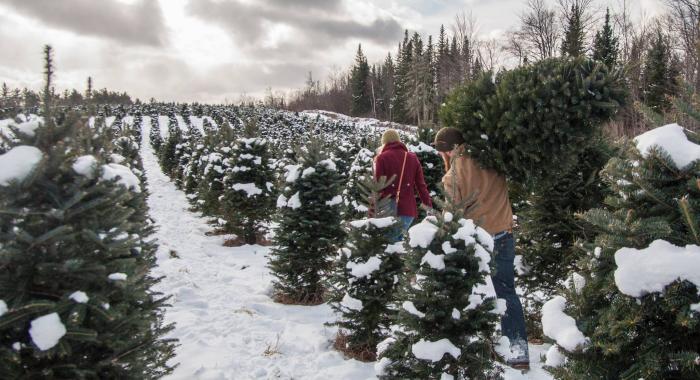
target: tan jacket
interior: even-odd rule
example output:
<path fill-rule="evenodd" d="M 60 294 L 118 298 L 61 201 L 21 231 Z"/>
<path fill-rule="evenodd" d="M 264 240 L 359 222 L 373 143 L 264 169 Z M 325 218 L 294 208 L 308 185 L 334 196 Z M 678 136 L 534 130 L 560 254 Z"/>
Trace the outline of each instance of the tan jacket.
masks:
<path fill-rule="evenodd" d="M 467 200 L 473 193 L 475 196 L 476 208 L 471 215 L 465 215 L 466 218 L 472 219 L 492 235 L 505 231 L 512 230 L 513 215 L 508 193 L 506 177 L 490 169 L 482 169 L 475 160 L 464 154 L 464 146 L 459 146 L 453 151 L 452 166 L 442 180 L 447 196 L 457 203 Z"/>

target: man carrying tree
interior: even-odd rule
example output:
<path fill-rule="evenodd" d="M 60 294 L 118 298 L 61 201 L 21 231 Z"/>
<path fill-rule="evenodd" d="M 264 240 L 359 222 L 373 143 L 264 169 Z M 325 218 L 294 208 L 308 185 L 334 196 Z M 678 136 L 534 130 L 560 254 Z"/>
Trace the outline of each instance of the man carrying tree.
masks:
<path fill-rule="evenodd" d="M 512 227 L 513 215 L 505 176 L 492 169 L 483 169 L 478 162 L 466 154 L 465 140 L 457 128 L 445 127 L 437 133 L 434 143 L 435 147 L 440 153 L 445 163 L 446 174 L 442 181 L 445 188 L 447 198 L 456 203 L 466 202 L 465 208 L 468 212 L 471 206 L 477 205 L 466 217 L 472 219 L 493 236 L 496 267 L 492 278 L 497 296 L 506 300 L 507 310 L 501 321 L 502 333 L 510 339 L 512 356 L 507 362 L 511 367 L 519 369 L 529 369 L 529 359 L 525 321 L 521 303 L 515 291 L 514 278 L 514 268 L 515 248 Z"/>

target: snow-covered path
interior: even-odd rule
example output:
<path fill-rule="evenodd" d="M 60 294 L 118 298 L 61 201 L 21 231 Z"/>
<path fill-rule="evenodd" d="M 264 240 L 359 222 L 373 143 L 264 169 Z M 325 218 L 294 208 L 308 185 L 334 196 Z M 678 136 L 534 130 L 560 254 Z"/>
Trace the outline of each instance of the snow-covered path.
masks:
<path fill-rule="evenodd" d="M 158 287 L 159 291 L 173 295 L 172 307 L 167 310 L 166 321 L 178 323 L 171 336 L 180 340 L 176 361 L 180 363 L 171 379 L 365 379 L 374 377 L 373 365 L 345 359 L 331 348 L 330 340 L 334 334 L 334 329 L 325 327 L 324 323 L 333 319 L 332 310 L 326 305 L 311 307 L 277 305 L 268 296 L 271 278 L 266 267 L 268 249 L 260 246 L 233 248 L 222 247 L 224 237 L 204 236 L 211 229 L 204 218 L 189 211 L 189 204 L 184 193 L 178 190 L 162 172 L 148 140 L 150 122 L 144 122 L 142 153 L 150 194 L 148 201 L 151 215 L 158 226 L 156 237 L 159 243 L 158 264 L 153 275 L 165 277 Z M 179 258 L 170 258 L 173 250 Z"/>
<path fill-rule="evenodd" d="M 246 246 L 238 248 L 222 247 L 224 237 L 204 235 L 211 229 L 203 216 L 189 211 L 190 206 L 185 195 L 162 172 L 148 140 L 150 125 L 150 118 L 144 118 L 141 151 L 150 194 L 148 201 L 151 216 L 159 227 L 156 236 L 159 244 L 158 265 L 154 271 L 154 276 L 165 276 L 157 290 L 174 296 L 166 313 L 166 323 L 176 322 L 176 328 L 169 336 L 181 340 L 175 361 L 180 364 L 170 379 L 375 379 L 373 365 L 345 359 L 330 346 L 336 329 L 323 326 L 325 322 L 334 320 L 333 313 L 327 305 L 311 307 L 287 306 L 274 303 L 269 296 L 272 278 L 266 267 L 268 249 L 260 246 Z M 509 369 L 505 379 L 550 379 L 537 363 L 545 347 L 531 346 L 533 369 L 527 377 L 517 372 Z"/>

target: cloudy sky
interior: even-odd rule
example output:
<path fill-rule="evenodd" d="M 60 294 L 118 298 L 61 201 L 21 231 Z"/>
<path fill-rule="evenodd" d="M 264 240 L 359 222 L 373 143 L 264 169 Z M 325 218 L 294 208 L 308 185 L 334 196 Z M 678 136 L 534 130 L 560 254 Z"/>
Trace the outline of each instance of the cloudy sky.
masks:
<path fill-rule="evenodd" d="M 322 80 L 334 70 L 347 67 L 352 61 L 358 42 L 362 44 L 371 62 L 382 60 L 388 51 L 394 52 L 405 28 L 423 34 L 437 34 L 440 24 L 450 25 L 459 11 L 471 12 L 478 21 L 480 34 L 497 37 L 504 31 L 515 27 L 526 0 L 139 0 L 0 0 L 0 80 L 13 87 L 41 88 L 41 51 L 44 44 L 51 44 L 56 49 L 57 89 L 72 88 L 84 89 L 87 76 L 92 76 L 96 87 L 129 92 L 134 97 L 177 101 L 236 102 L 242 93 L 260 97 L 268 87 L 284 91 L 302 86 L 309 71 Z M 637 14 L 653 15 L 662 9 L 661 0 L 630 0 Z M 602 5 L 615 6 L 620 0 L 597 0 Z"/>

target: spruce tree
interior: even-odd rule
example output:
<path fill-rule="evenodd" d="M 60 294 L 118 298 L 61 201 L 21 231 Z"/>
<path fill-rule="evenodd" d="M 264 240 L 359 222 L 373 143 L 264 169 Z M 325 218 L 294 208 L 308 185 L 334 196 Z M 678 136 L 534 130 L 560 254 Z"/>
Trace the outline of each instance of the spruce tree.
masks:
<path fill-rule="evenodd" d="M 191 156 L 183 172 L 183 190 L 188 194 L 195 194 L 199 187 L 199 183 L 201 179 L 203 166 L 202 163 L 202 157 L 209 154 L 209 146 L 205 145 L 204 141 L 200 141 L 193 147 Z"/>
<path fill-rule="evenodd" d="M 275 198 L 274 173 L 270 165 L 270 155 L 267 140 L 260 138 L 250 137 L 238 140 L 231 153 L 231 166 L 227 169 L 224 180 L 224 191 L 222 205 L 222 213 L 230 229 L 234 233 L 247 244 L 255 244 L 260 241 L 265 232 L 274 210 Z"/>
<path fill-rule="evenodd" d="M 163 377 L 173 370 L 165 363 L 174 356 L 173 342 L 162 338 L 173 327 L 162 324 L 162 308 L 166 300 L 151 289 L 159 281 L 148 274 L 154 263 L 155 245 L 148 239 L 154 229 L 144 221 L 146 213 L 142 187 L 138 179 L 127 167 L 117 164 L 107 164 L 100 155 L 84 154 L 87 150 L 98 151 L 94 146 L 82 146 L 80 136 L 104 135 L 104 130 L 87 130 L 86 123 L 75 115 L 65 115 L 55 112 L 49 99 L 44 105 L 45 124 L 20 139 L 11 150 L 0 157 L 0 166 L 20 169 L 12 173 L 4 172 L 0 184 L 0 303 L 3 312 L 0 316 L 0 378 L 53 378 L 60 379 L 93 378 L 117 379 L 132 378 L 147 379 Z M 49 89 L 53 71 L 50 60 L 46 59 L 46 82 Z"/>
<path fill-rule="evenodd" d="M 577 0 L 572 3 L 564 34 L 564 39 L 561 46 L 561 52 L 562 56 L 575 58 L 584 54 L 585 50 L 584 42 L 585 36 L 584 28 L 582 23 L 583 9 Z"/>
<path fill-rule="evenodd" d="M 375 368 L 380 379 L 436 379 L 440 378 L 467 379 L 498 379 L 500 370 L 493 363 L 491 341 L 494 335 L 499 318 L 495 312 L 496 300 L 486 291 L 493 245 L 492 237 L 472 221 L 462 218 L 462 207 L 446 206 L 447 212 L 441 215 L 429 217 L 409 230 L 408 252 L 404 258 L 409 271 L 402 279 L 396 298 L 400 308 L 391 336 L 378 345 L 378 354 L 380 359 Z"/>
<path fill-rule="evenodd" d="M 352 95 L 351 114 L 354 116 L 365 116 L 372 110 L 372 96 L 369 90 L 370 69 L 367 60 L 362 51 L 361 44 L 358 48 L 354 66 L 353 66 L 350 79 L 350 84 L 352 91 Z"/>
<path fill-rule="evenodd" d="M 207 155 L 203 155 L 201 159 L 203 168 L 201 180 L 199 182 L 198 191 L 199 197 L 198 204 L 201 211 L 206 215 L 220 215 L 224 191 L 224 180 L 226 171 L 230 166 L 230 161 L 232 150 L 230 142 L 224 142 L 214 147 L 212 152 Z"/>
<path fill-rule="evenodd" d="M 604 63 L 610 68 L 614 67 L 617 63 L 619 51 L 618 44 L 618 37 L 614 35 L 614 30 L 610 18 L 610 11 L 608 7 L 606 13 L 605 22 L 602 29 L 596 33 L 593 49 L 593 59 Z"/>
<path fill-rule="evenodd" d="M 412 64 L 413 50 L 413 46 L 408 37 L 408 32 L 406 29 L 403 42 L 400 45 L 398 50 L 396 68 L 394 79 L 394 88 L 391 106 L 392 116 L 391 121 L 400 122 L 405 122 L 409 121 L 408 108 L 409 84 L 408 84 L 410 68 Z"/>
<path fill-rule="evenodd" d="M 318 303 L 322 301 L 324 289 L 324 278 L 330 268 L 331 253 L 336 252 L 344 234 L 341 224 L 340 206 L 343 202 L 340 193 L 340 180 L 334 163 L 326 157 L 318 140 L 312 140 L 305 151 L 298 152 L 296 164 L 286 167 L 285 187 L 276 202 L 279 209 L 277 220 L 279 226 L 276 230 L 274 243 L 269 266 L 276 279 L 273 284 L 276 300 L 285 303 Z"/>
<path fill-rule="evenodd" d="M 161 167 L 164 173 L 170 177 L 174 177 L 178 168 L 179 163 L 178 150 L 183 140 L 182 132 L 173 116 L 173 115 L 170 116 L 168 130 L 168 135 L 161 147 L 159 154 L 159 159 Z"/>
<path fill-rule="evenodd" d="M 341 327 L 335 347 L 361 360 L 375 360 L 377 344 L 386 337 L 392 317 L 395 313 L 391 308 L 392 295 L 404 266 L 400 256 L 404 250 L 401 243 L 394 243 L 390 237 L 392 229 L 397 228 L 397 221 L 391 209 L 391 199 L 381 197 L 380 192 L 391 182 L 384 178 L 377 181 L 370 177 L 357 185 L 364 198 L 363 204 L 370 212 L 369 217 L 351 221 L 348 225 L 348 239 L 344 247 L 339 250 L 335 265 L 334 273 L 330 280 L 331 295 L 329 300 L 332 308 L 340 315 L 339 320 L 333 324 Z"/>
<path fill-rule="evenodd" d="M 643 100 L 645 104 L 655 112 L 662 113 L 670 109 L 671 104 L 670 97 L 679 93 L 677 74 L 673 68 L 673 55 L 670 44 L 667 37 L 658 29 L 653 38 L 644 63 L 643 78 Z"/>
<path fill-rule="evenodd" d="M 160 151 L 160 148 L 163 143 L 163 139 L 162 137 L 157 114 L 153 113 L 150 118 L 150 122 L 151 124 L 149 136 L 151 144 L 157 155 Z"/>
<path fill-rule="evenodd" d="M 426 184 L 427 184 L 431 197 L 440 194 L 441 181 L 444 174 L 444 163 L 437 150 L 430 145 L 434 140 L 436 132 L 436 126 L 432 124 L 423 124 L 418 129 L 417 139 L 408 143 L 408 149 L 416 154 L 422 166 Z"/>
<path fill-rule="evenodd" d="M 523 297 L 528 325 L 528 336 L 537 337 L 541 331 L 540 314 L 542 303 L 558 291 L 561 283 L 567 279 L 571 272 L 576 270 L 577 264 L 585 253 L 578 243 L 590 239 L 592 235 L 577 215 L 601 204 L 609 192 L 603 184 L 599 173 L 613 154 L 613 147 L 600 135 L 592 140 L 573 168 L 556 176 L 557 180 L 535 187 L 526 193 L 523 204 L 517 212 L 518 218 L 518 254 L 522 255 L 518 284 L 525 289 Z"/>
<path fill-rule="evenodd" d="M 367 215 L 369 210 L 364 201 L 364 196 L 361 189 L 361 184 L 374 177 L 373 176 L 374 153 L 368 149 L 362 148 L 358 153 L 349 170 L 349 178 L 345 189 L 343 195 L 346 208 L 344 215 L 344 220 L 355 220 Z"/>
<path fill-rule="evenodd" d="M 643 134 L 625 148 L 622 155 L 611 159 L 603 172 L 603 179 L 612 192 L 605 202 L 606 208 L 591 209 L 582 218 L 591 225 L 597 237 L 587 246 L 589 253 L 579 264 L 580 272 L 572 274 L 570 283 L 562 295 L 545 304 L 545 308 L 558 308 L 573 318 L 580 332 L 578 342 L 572 342 L 557 333 L 558 329 L 552 328 L 549 334 L 561 348 L 554 347 L 568 359 L 552 372 L 560 379 L 599 378 L 689 379 L 700 377 L 697 359 L 700 355 L 700 321 L 697 309 L 700 304 L 699 281 L 667 272 L 678 262 L 663 246 L 674 246 L 691 251 L 700 245 L 699 209 L 700 146 L 689 141 L 679 125 L 669 125 Z M 648 284 L 643 286 L 629 286 L 629 260 L 642 264 L 631 276 Z M 646 256 L 662 254 L 669 256 L 658 264 L 643 264 Z"/>

